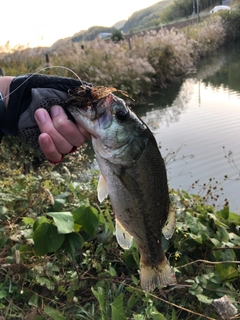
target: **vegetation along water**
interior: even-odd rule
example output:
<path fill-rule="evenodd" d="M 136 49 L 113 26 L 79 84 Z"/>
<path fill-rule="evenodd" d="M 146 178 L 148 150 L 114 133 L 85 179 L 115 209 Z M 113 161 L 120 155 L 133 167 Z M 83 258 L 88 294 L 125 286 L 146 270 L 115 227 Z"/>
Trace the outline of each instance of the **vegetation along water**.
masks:
<path fill-rule="evenodd" d="M 124 40 L 117 43 L 96 40 L 82 44 L 70 42 L 61 47 L 48 49 L 51 64 L 69 67 L 84 79 L 97 85 L 112 86 L 126 91 L 139 102 L 141 97 L 153 104 L 142 112 L 141 107 L 136 107 L 136 111 L 149 123 L 162 145 L 162 153 L 169 147 L 176 153 L 167 163 L 173 189 L 170 195 L 177 214 L 176 230 L 171 240 L 162 239 L 163 250 L 176 275 L 177 284 L 171 288 L 157 289 L 152 293 L 143 293 L 139 281 L 140 256 L 135 241 L 129 250 L 122 250 L 118 245 L 114 236 L 115 228 L 111 205 L 107 198 L 100 204 L 96 196 L 99 172 L 92 169 L 85 151 L 81 149 L 62 164 L 54 167 L 46 163 L 33 167 L 36 157 L 9 137 L 1 146 L 0 183 L 0 315 L 6 319 L 131 319 L 138 320 L 147 319 L 180 320 L 199 319 L 240 318 L 240 287 L 239 268 L 240 262 L 239 235 L 240 217 L 232 206 L 237 200 L 231 200 L 231 207 L 223 200 L 215 207 L 208 201 L 208 195 L 215 197 L 215 183 L 207 182 L 205 199 L 199 195 L 198 182 L 187 192 L 179 169 L 172 160 L 179 156 L 176 147 L 180 149 L 180 158 L 186 157 L 185 173 L 192 172 L 194 180 L 199 178 L 200 172 L 194 173 L 189 145 L 195 139 L 198 131 L 200 137 L 193 155 L 199 162 L 197 166 L 212 169 L 209 178 L 204 168 L 204 178 L 209 179 L 216 177 L 223 162 L 229 160 L 230 164 L 238 166 L 239 160 L 238 141 L 231 134 L 231 130 L 238 125 L 239 91 L 238 80 L 234 81 L 239 65 L 233 54 L 230 65 L 222 61 L 221 46 L 239 39 L 240 12 L 237 10 L 214 15 L 198 24 L 179 30 L 150 31 L 141 37 L 133 36 L 130 42 Z M 44 48 L 1 54 L 1 65 L 7 75 L 35 72 L 42 67 Z M 219 148 L 223 149 L 223 160 L 215 164 L 216 157 L 209 152 Z M 205 56 L 209 56 L 210 62 L 205 62 L 194 75 L 197 64 Z M 210 167 L 203 165 L 202 159 L 206 158 L 210 154 Z M 164 108 L 159 108 L 159 95 L 152 94 L 159 91 Z M 217 144 L 216 139 L 221 133 L 221 141 L 229 135 L 228 139 Z M 69 72 L 58 70 L 58 74 L 72 76 Z M 167 87 L 168 93 L 175 91 L 172 95 L 165 95 L 162 89 Z M 227 76 L 230 80 L 228 86 L 222 84 Z M 229 173 L 224 168 L 222 174 L 231 176 L 234 171 Z M 212 134 L 221 125 L 224 131 Z M 226 179 L 226 183 L 234 185 L 238 182 Z M 56 69 L 50 69 L 48 73 L 56 73 Z M 171 129 L 171 136 L 163 134 Z M 231 119 L 230 107 L 235 113 Z M 223 105 L 218 107 L 219 96 Z M 204 182 L 200 181 L 201 188 L 205 188 Z M 175 175 L 180 177 L 174 184 Z M 186 131 L 187 127 L 191 127 L 191 133 Z M 181 120 L 184 128 L 179 128 Z M 219 50 L 216 56 L 212 52 Z M 176 146 L 170 143 L 175 140 Z"/>

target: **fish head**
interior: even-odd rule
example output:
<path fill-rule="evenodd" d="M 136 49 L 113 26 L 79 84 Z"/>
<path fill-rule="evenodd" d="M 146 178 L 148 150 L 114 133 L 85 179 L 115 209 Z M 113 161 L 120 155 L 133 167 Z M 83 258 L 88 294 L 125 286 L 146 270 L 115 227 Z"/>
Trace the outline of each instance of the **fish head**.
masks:
<path fill-rule="evenodd" d="M 140 155 L 144 149 L 149 135 L 149 129 L 130 109 L 121 98 L 118 97 L 111 93 L 102 99 L 99 100 L 86 107 L 78 107 L 75 105 L 69 106 L 68 109 L 74 118 L 76 122 L 86 129 L 91 134 L 93 146 L 96 153 L 98 152 L 102 157 L 108 159 L 113 158 L 114 162 L 118 161 L 122 163 L 124 162 L 135 161 Z"/>

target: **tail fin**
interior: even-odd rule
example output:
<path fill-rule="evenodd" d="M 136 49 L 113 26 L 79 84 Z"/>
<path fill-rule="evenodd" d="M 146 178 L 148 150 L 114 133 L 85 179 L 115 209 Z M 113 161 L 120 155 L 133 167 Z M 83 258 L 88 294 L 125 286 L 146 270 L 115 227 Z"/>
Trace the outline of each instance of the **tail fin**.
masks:
<path fill-rule="evenodd" d="M 167 259 L 166 258 L 156 267 L 146 266 L 142 261 L 140 264 L 140 276 L 141 286 L 144 292 L 145 291 L 153 291 L 157 286 L 165 287 L 169 285 L 173 285 L 176 284 L 176 280 L 175 275 L 169 264 Z"/>

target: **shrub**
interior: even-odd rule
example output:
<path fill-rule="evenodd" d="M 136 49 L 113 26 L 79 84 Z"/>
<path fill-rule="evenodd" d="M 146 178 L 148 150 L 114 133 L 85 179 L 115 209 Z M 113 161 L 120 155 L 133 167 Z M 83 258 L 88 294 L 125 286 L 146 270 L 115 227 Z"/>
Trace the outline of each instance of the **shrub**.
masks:
<path fill-rule="evenodd" d="M 173 82 L 192 68 L 194 64 L 192 43 L 187 38 L 184 34 L 173 28 L 169 30 L 162 28 L 159 32 L 151 31 L 149 32 L 141 38 L 135 37 L 133 41 L 133 48 L 134 54 L 147 59 L 152 67 L 156 71 L 153 77 L 154 81 L 154 84 L 163 87 L 167 86 L 169 83 Z"/>
<path fill-rule="evenodd" d="M 211 18 L 203 20 L 199 25 L 195 25 L 190 28 L 190 27 L 185 28 L 184 31 L 190 40 L 191 39 L 193 41 L 194 51 L 195 49 L 194 56 L 201 58 L 205 56 L 212 52 L 213 52 L 225 42 L 225 36 L 226 32 L 221 17 L 218 15 L 213 15 Z"/>
<path fill-rule="evenodd" d="M 240 38 L 240 8 L 237 10 L 232 10 L 229 12 L 220 12 L 220 16 L 222 20 L 222 22 L 226 31 L 225 33 L 225 37 L 226 37 L 225 41 L 232 42 Z"/>

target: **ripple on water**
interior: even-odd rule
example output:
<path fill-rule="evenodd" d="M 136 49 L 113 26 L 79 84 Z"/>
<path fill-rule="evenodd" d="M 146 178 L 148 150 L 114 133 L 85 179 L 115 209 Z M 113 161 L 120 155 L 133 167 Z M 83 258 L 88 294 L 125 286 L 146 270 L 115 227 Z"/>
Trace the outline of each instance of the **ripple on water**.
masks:
<path fill-rule="evenodd" d="M 208 178 L 216 178 L 224 189 L 224 194 L 221 198 L 230 198 L 233 209 L 240 208 L 240 181 L 224 181 L 224 176 L 227 175 L 235 179 L 240 175 L 237 169 L 232 167 L 225 156 L 231 151 L 236 166 L 240 169 L 240 96 L 239 92 L 222 87 L 207 86 L 201 82 L 192 81 L 192 79 L 187 79 L 185 84 L 183 84 L 178 96 L 174 101 L 172 105 L 164 108 L 155 108 L 151 110 L 148 109 L 146 115 L 141 118 L 151 127 L 152 126 L 157 140 L 162 146 L 161 152 L 165 157 L 171 150 L 176 151 L 180 148 L 175 160 L 167 164 L 170 187 L 177 188 L 181 185 L 183 189 L 188 190 L 194 181 L 199 179 L 202 184 L 210 180 Z M 188 95 L 181 91 L 188 88 Z M 180 109 L 178 111 L 178 101 Z"/>

